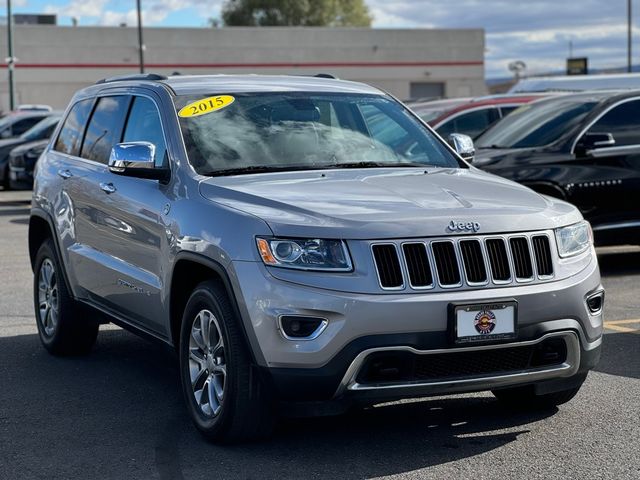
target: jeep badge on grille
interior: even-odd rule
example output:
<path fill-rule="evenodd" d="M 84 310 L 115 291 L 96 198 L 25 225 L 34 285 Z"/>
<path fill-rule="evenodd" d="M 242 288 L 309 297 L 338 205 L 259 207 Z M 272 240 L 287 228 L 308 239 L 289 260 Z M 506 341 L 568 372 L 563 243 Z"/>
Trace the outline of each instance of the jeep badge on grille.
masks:
<path fill-rule="evenodd" d="M 480 229 L 480 224 L 477 222 L 457 222 L 452 220 L 447 226 L 447 230 L 451 232 L 478 232 Z"/>

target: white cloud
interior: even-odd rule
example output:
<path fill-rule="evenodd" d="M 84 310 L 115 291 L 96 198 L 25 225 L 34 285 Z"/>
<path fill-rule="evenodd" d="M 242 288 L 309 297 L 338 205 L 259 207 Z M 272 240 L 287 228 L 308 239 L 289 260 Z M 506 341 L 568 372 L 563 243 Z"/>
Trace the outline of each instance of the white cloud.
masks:
<path fill-rule="evenodd" d="M 530 72 L 546 72 L 563 68 L 569 52 L 569 40 L 574 43 L 574 54 L 588 56 L 591 67 L 608 68 L 625 65 L 626 59 L 626 1 L 607 2 L 605 9 L 602 0 L 561 1 L 551 0 L 458 0 L 454 3 L 449 0 L 365 0 L 374 14 L 374 27 L 465 28 L 485 28 L 487 41 L 486 72 L 490 77 L 511 75 L 506 68 L 509 62 L 517 59 L 527 62 Z"/>

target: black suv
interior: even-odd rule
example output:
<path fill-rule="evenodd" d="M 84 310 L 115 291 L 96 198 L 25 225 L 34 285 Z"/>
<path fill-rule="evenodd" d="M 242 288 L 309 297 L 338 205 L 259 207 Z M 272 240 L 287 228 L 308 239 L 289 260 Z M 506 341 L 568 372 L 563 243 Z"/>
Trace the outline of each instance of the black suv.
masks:
<path fill-rule="evenodd" d="M 637 200 L 640 189 L 640 91 L 596 92 L 565 95 L 541 100 L 520 108 L 485 132 L 477 141 L 477 153 L 475 166 L 526 185 L 541 193 L 566 200 L 576 205 L 592 224 L 597 245 L 640 244 L 640 205 Z"/>

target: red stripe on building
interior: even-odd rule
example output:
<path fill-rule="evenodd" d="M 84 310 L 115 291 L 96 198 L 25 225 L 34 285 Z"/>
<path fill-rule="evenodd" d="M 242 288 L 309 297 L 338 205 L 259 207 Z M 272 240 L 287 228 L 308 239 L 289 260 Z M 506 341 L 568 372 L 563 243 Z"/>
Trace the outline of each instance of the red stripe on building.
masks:
<path fill-rule="evenodd" d="M 450 67 L 483 66 L 484 61 L 443 61 L 439 62 L 321 62 L 289 63 L 185 63 L 181 64 L 175 63 L 146 63 L 144 67 L 151 68 L 169 69 L 192 68 L 338 68 L 361 67 L 369 68 L 384 67 Z M 110 69 L 121 68 L 138 68 L 137 63 L 17 63 L 15 68 L 29 68 L 33 69 L 46 68 L 63 68 L 67 69 L 98 68 Z"/>

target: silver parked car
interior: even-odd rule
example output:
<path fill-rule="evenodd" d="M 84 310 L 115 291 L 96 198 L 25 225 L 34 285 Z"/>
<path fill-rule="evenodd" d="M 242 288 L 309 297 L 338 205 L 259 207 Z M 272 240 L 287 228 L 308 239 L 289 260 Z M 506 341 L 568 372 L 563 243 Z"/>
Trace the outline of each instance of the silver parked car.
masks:
<path fill-rule="evenodd" d="M 408 109 L 381 91 L 363 84 L 326 78 L 270 76 L 141 76 L 108 79 L 77 93 L 37 165 L 28 243 L 34 272 L 34 301 L 40 340 L 52 354 L 87 353 L 95 342 L 100 322 L 111 322 L 174 346 L 179 353 L 181 381 L 189 413 L 198 429 L 214 441 L 234 441 L 267 435 L 278 413 L 336 414 L 351 406 L 439 394 L 490 390 L 505 404 L 533 408 L 556 406 L 572 398 L 600 357 L 604 293 L 589 226 L 575 207 L 469 166 L 474 147 L 467 136 L 453 136 L 450 147 Z"/>

